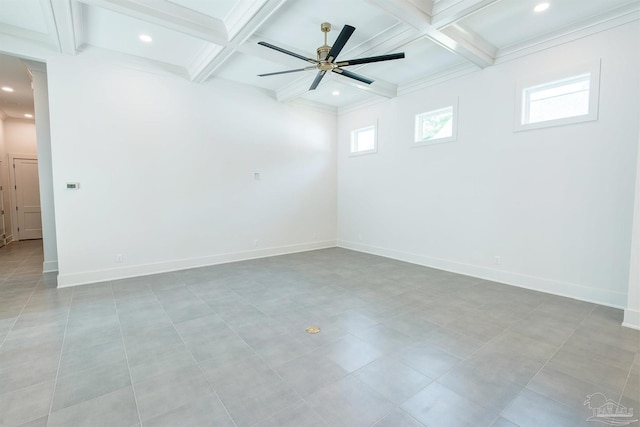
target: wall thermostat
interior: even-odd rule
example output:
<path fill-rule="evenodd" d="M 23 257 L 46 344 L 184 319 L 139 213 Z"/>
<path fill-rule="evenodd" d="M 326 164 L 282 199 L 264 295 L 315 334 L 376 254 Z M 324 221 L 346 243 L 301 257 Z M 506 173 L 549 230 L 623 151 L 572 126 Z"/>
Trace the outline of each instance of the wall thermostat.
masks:
<path fill-rule="evenodd" d="M 67 189 L 79 189 L 80 187 L 80 183 L 67 183 L 66 186 Z"/>

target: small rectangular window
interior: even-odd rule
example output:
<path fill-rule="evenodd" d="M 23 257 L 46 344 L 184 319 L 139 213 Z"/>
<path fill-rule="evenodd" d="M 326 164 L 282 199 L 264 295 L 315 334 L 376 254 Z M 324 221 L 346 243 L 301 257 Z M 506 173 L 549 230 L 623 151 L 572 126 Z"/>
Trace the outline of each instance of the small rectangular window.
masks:
<path fill-rule="evenodd" d="M 351 143 L 350 154 L 362 154 L 373 153 L 377 151 L 376 126 L 370 126 L 358 129 L 351 131 Z"/>
<path fill-rule="evenodd" d="M 549 79 L 543 83 L 524 85 L 520 85 L 518 90 L 520 98 L 518 102 L 519 109 L 516 125 L 516 130 L 522 130 L 583 122 L 597 119 L 599 83 L 599 63 L 588 66 L 582 66 L 580 72 L 576 69 L 572 75 L 568 71 L 562 76 L 556 75 L 554 80 Z"/>
<path fill-rule="evenodd" d="M 526 124 L 586 115 L 589 113 L 590 72 L 562 80 L 531 87 L 524 89 L 523 98 L 523 112 L 522 123 Z"/>
<path fill-rule="evenodd" d="M 415 135 L 414 140 L 417 145 L 423 145 L 435 143 L 439 143 L 453 141 L 456 139 L 456 123 L 457 119 L 456 114 L 456 104 L 415 115 Z"/>

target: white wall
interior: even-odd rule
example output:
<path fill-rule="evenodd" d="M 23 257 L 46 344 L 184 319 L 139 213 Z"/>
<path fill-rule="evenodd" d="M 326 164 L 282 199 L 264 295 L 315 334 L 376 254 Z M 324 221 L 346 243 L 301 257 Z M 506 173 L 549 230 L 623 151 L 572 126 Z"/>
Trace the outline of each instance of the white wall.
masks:
<path fill-rule="evenodd" d="M 336 245 L 336 117 L 332 114 L 280 104 L 261 91 L 221 81 L 203 85 L 81 58 L 60 56 L 47 61 L 49 91 L 56 226 L 58 239 L 59 284 L 63 286 L 259 256 Z M 65 182 L 80 182 L 80 190 L 65 190 Z M 122 254 L 123 263 L 115 263 L 116 254 Z M 261 174 L 261 181 L 254 180 L 254 171 Z"/>
<path fill-rule="evenodd" d="M 9 118 L 5 120 L 5 149 L 8 154 L 37 154 L 36 133 L 34 120 Z"/>
<path fill-rule="evenodd" d="M 34 107 L 36 120 L 35 125 L 37 138 L 38 166 L 42 222 L 43 266 L 43 273 L 58 271 L 57 260 L 57 239 L 55 227 L 55 208 L 53 196 L 53 183 L 51 149 L 50 126 L 47 77 L 45 64 L 28 60 L 27 64 L 33 77 Z"/>
<path fill-rule="evenodd" d="M 634 212 L 632 234 L 628 288 L 627 304 L 624 315 L 624 320 L 623 325 L 636 329 L 640 329 L 640 151 L 639 149 L 636 171 L 636 176 L 634 206 Z"/>
<path fill-rule="evenodd" d="M 614 29 L 479 71 L 423 90 L 340 116 L 338 131 L 338 245 L 467 274 L 619 307 L 626 305 L 637 146 L 639 130 L 639 60 L 638 21 Z M 602 58 L 599 121 L 514 133 L 513 128 L 516 81 L 537 73 Z M 412 147 L 415 114 L 446 105 L 452 97 L 459 97 L 458 142 L 422 147 Z M 379 121 L 378 154 L 355 157 L 348 156 L 350 130 L 373 123 Z M 502 264 L 494 265 L 495 255 L 501 256 Z"/>

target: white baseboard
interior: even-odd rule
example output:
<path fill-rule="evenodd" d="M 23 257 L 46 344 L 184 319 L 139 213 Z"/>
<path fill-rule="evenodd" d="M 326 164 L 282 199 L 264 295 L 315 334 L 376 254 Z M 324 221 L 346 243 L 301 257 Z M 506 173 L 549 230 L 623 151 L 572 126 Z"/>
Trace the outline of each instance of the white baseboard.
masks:
<path fill-rule="evenodd" d="M 43 273 L 57 272 L 58 270 L 58 262 L 56 261 L 45 261 L 43 264 Z"/>
<path fill-rule="evenodd" d="M 60 288 L 94 283 L 128 278 L 201 267 L 260 258 L 334 247 L 337 245 L 335 240 L 313 242 L 261 249 L 231 253 L 214 255 L 203 257 L 168 261 L 164 262 L 122 267 L 118 268 L 67 274 L 62 273 L 58 275 L 58 287 Z"/>
<path fill-rule="evenodd" d="M 528 289 L 598 304 L 621 309 L 625 308 L 627 297 L 626 293 L 613 292 L 605 289 L 590 287 L 574 283 L 539 277 L 474 265 L 412 253 L 377 247 L 350 241 L 338 240 L 337 245 L 339 247 L 382 256 L 411 263 L 447 271 L 502 283 Z"/>
<path fill-rule="evenodd" d="M 624 318 L 622 326 L 628 327 L 634 329 L 640 330 L 640 311 L 631 309 L 625 309 Z"/>

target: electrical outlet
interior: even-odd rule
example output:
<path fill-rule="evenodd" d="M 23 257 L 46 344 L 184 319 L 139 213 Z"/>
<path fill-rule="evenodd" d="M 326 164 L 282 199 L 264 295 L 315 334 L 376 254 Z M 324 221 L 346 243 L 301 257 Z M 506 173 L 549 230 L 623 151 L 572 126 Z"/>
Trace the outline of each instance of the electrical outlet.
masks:
<path fill-rule="evenodd" d="M 122 254 L 116 254 L 115 257 L 115 262 L 118 263 L 122 263 L 123 259 L 123 258 Z"/>
<path fill-rule="evenodd" d="M 501 264 L 501 257 L 499 256 L 495 256 L 494 259 L 494 264 L 499 265 Z"/>

